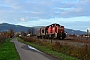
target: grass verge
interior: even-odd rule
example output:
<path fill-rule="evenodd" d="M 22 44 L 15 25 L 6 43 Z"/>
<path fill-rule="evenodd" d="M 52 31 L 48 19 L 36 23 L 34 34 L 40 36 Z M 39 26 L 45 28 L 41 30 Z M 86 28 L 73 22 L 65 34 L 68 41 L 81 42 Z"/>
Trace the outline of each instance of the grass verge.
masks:
<path fill-rule="evenodd" d="M 32 46 L 36 48 L 41 51 L 42 51 L 50 55 L 59 59 L 60 60 L 79 60 L 77 58 L 69 56 L 65 54 L 54 51 L 44 46 L 40 46 L 33 43 L 27 42 L 26 42 L 23 40 L 19 38 L 18 37 L 18 41 L 19 41 Z"/>
<path fill-rule="evenodd" d="M 10 42 L 11 39 L 7 39 L 5 43 L 1 46 L 0 51 L 0 60 L 20 60 L 20 58 L 16 50 L 14 43 Z"/>

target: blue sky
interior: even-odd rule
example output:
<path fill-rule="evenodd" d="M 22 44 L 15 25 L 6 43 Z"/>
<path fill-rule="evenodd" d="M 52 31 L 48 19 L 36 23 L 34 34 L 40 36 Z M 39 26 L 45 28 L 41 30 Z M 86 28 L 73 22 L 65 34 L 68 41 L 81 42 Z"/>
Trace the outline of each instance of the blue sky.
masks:
<path fill-rule="evenodd" d="M 86 31 L 87 28 L 90 28 L 90 6 L 89 8 L 90 4 L 90 0 L 0 0 L 0 23 L 7 23 L 19 25 L 28 26 L 28 27 L 35 26 L 45 26 L 49 25 L 53 23 L 57 23 L 61 25 L 64 25 L 66 29 L 67 28 L 78 30 Z"/>

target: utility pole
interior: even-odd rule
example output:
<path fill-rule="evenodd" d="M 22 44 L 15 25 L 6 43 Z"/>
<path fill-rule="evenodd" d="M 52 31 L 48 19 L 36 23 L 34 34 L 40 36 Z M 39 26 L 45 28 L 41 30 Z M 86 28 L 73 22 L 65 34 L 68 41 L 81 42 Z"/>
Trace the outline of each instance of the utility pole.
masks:
<path fill-rule="evenodd" d="M 87 28 L 87 41 L 89 37 L 89 28 Z"/>

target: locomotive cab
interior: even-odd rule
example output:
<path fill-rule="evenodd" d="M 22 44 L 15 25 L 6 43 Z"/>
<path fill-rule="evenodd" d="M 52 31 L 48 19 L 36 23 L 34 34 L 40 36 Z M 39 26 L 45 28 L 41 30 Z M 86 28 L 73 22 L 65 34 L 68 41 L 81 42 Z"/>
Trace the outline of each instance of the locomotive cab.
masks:
<path fill-rule="evenodd" d="M 53 38 L 54 39 L 55 38 L 60 39 L 64 39 L 66 36 L 64 32 L 64 26 L 59 26 L 61 25 L 54 23 L 56 24 L 53 24 L 49 25 L 48 32 L 48 36 L 49 38 Z"/>
<path fill-rule="evenodd" d="M 42 38 L 46 38 L 59 39 L 63 39 L 67 36 L 66 35 L 64 31 L 64 26 L 59 26 L 61 25 L 54 23 L 56 24 L 52 24 L 48 26 L 41 28 L 40 28 L 39 32 L 40 30 L 39 34 L 40 32 L 40 37 Z"/>

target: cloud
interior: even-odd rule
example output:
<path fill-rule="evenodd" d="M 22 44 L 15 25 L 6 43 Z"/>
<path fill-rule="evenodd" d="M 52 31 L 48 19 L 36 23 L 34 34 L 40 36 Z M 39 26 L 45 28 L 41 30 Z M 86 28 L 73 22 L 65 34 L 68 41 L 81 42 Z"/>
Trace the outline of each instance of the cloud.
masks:
<path fill-rule="evenodd" d="M 2 9 L 1 11 L 4 10 L 8 12 L 9 13 L 11 11 L 15 11 L 10 14 L 13 14 L 17 16 L 21 16 L 19 18 L 23 16 L 27 16 L 26 15 L 30 17 L 30 20 L 35 19 L 43 19 L 58 18 L 63 18 L 68 17 L 68 18 L 72 17 L 85 16 L 90 16 L 89 14 L 90 14 L 89 8 L 90 10 L 89 5 L 90 1 L 88 0 L 22 0 L 24 1 L 20 0 L 1 0 L 3 1 L 1 5 Z"/>
<path fill-rule="evenodd" d="M 64 11 L 60 13 L 65 17 L 72 17 L 85 16 L 90 16 L 90 10 L 89 12 L 90 6 L 89 8 L 90 3 L 89 5 L 90 1 L 90 0 L 80 0 L 79 2 L 75 3 L 71 4 L 73 3 L 69 3 L 69 5 L 68 3 L 64 6 L 68 5 L 67 6 L 70 5 L 71 6 L 72 4 L 72 8 Z"/>
<path fill-rule="evenodd" d="M 21 18 L 21 21 L 24 22 L 26 20 L 23 18 Z"/>
<path fill-rule="evenodd" d="M 85 22 L 89 21 L 90 17 L 90 0 L 0 0 L 0 20 L 4 21 L 5 23 L 5 21 L 11 23 L 17 23 L 18 21 L 18 24 L 26 23 L 26 26 L 31 26 L 29 25 L 35 26 L 36 24 L 39 25 L 47 25 L 55 22 L 58 23 L 62 24 L 63 25 L 65 24 L 67 26 L 72 26 L 70 25 L 71 23 L 73 27 L 74 26 L 78 24 L 80 24 L 76 21 L 83 21 Z M 81 23 L 81 24 L 83 27 L 84 25 L 82 25 L 84 23 L 82 22 Z M 85 17 L 87 18 L 82 18 Z M 30 25 L 28 24 L 31 23 Z M 88 25 L 85 25 L 85 27 L 86 26 Z M 89 24 L 88 26 L 90 26 Z M 78 18 L 79 17 L 81 18 Z M 24 22 L 21 22 L 22 21 Z M 44 22 L 46 23 L 43 23 Z M 73 24 L 74 23 L 76 24 Z"/>
<path fill-rule="evenodd" d="M 64 26 L 66 28 L 68 28 L 78 30 L 86 31 L 87 28 L 90 28 L 90 23 L 89 25 L 90 19 L 87 17 L 76 17 L 78 18 L 74 17 L 76 18 L 58 18 L 48 19 L 50 20 L 46 19 L 43 19 L 31 21 L 26 22 L 28 21 L 22 22 L 18 22 L 17 25 L 21 25 L 29 27 L 28 26 L 30 27 L 35 26 L 47 26 L 54 23 L 57 23 Z M 85 21 L 85 19 L 86 19 L 86 20 Z M 66 21 L 65 22 L 65 20 L 66 20 Z"/>

